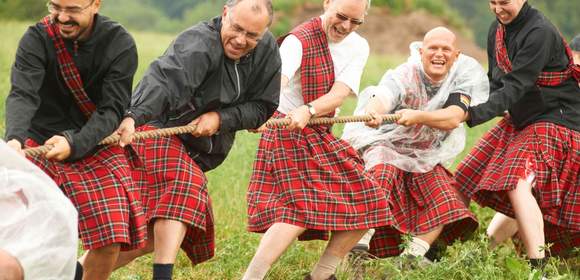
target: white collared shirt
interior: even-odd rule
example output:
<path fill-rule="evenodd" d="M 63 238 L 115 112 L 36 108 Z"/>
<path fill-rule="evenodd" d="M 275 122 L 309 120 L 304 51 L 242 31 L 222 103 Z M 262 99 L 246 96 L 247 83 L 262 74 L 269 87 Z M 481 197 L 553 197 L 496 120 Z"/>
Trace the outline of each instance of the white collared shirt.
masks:
<path fill-rule="evenodd" d="M 367 40 L 362 37 L 355 32 L 352 32 L 339 43 L 335 43 L 329 42 L 329 49 L 334 64 L 335 82 L 341 82 L 347 85 L 353 93 L 358 95 L 361 77 L 369 55 L 369 46 Z M 282 61 L 282 74 L 288 78 L 289 82 L 287 87 L 282 88 L 280 96 L 280 103 L 278 111 L 286 114 L 298 107 L 304 104 L 302 94 L 300 70 L 302 59 L 302 45 L 298 38 L 293 35 L 289 35 L 284 40 L 280 47 L 280 53 Z M 320 19 L 324 20 L 322 15 Z"/>

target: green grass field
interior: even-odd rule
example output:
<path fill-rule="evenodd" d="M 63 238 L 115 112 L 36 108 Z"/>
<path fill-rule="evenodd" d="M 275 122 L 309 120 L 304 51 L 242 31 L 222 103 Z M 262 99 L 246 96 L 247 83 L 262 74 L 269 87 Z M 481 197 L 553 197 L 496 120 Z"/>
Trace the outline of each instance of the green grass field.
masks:
<path fill-rule="evenodd" d="M 217 169 L 208 173 L 210 195 L 211 193 L 216 225 L 216 256 L 211 260 L 195 267 L 191 266 L 185 255 L 180 253 L 174 274 L 174 279 L 240 279 L 258 244 L 260 235 L 246 232 L 246 208 L 245 195 L 259 136 L 246 132 L 240 132 L 235 145 L 227 160 Z M 446 279 L 537 279 L 537 277 L 530 277 L 525 258 L 515 255 L 512 245 L 506 245 L 492 251 L 488 250 L 484 236 L 485 227 L 494 212 L 472 205 L 472 209 L 478 217 L 482 226 L 472 240 L 450 246 L 440 263 L 425 269 L 410 271 L 402 271 L 398 269 L 396 258 L 374 261 L 367 265 L 367 279 Z M 301 279 L 314 265 L 324 246 L 324 242 L 314 241 L 295 243 L 273 267 L 267 279 Z M 0 22 L 0 69 L 0 133 L 4 134 L 4 100 L 9 91 L 9 70 L 12 64 L 19 39 L 26 28 L 26 24 L 14 22 Z M 133 33 L 138 44 L 140 59 L 138 72 L 135 80 L 138 81 L 149 63 L 163 52 L 174 36 L 146 33 Z M 112 279 L 124 279 L 128 280 L 151 279 L 151 257 L 146 255 L 114 273 Z M 400 58 L 371 56 L 363 80 L 362 87 L 376 83 L 387 68 L 392 67 L 404 60 Z M 550 279 L 580 279 L 580 269 L 570 261 L 552 260 L 546 268 Z M 471 147 L 474 143 L 492 124 L 487 124 L 469 131 L 467 146 Z M 356 102 L 353 98 L 343 106 L 341 115 L 350 115 Z M 341 268 L 338 279 L 350 279 L 346 266 Z M 337 125 L 335 131 L 339 136 L 343 127 Z"/>

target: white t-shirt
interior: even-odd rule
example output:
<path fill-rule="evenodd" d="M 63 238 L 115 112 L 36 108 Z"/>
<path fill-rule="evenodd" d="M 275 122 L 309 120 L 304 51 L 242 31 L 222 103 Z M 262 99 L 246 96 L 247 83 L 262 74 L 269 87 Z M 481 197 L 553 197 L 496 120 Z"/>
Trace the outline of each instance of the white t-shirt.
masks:
<path fill-rule="evenodd" d="M 329 42 L 329 49 L 334 64 L 335 82 L 341 82 L 347 85 L 353 92 L 358 95 L 361 77 L 369 55 L 369 46 L 366 40 L 355 32 L 352 32 L 339 43 L 333 43 Z M 278 111 L 286 114 L 305 103 L 302 96 L 300 69 L 302 58 L 302 45 L 298 38 L 293 35 L 289 35 L 284 40 L 280 48 L 280 53 L 282 61 L 282 75 L 286 76 L 289 80 L 288 86 L 282 89 L 280 96 L 280 103 Z M 322 15 L 320 19 L 324 20 Z"/>

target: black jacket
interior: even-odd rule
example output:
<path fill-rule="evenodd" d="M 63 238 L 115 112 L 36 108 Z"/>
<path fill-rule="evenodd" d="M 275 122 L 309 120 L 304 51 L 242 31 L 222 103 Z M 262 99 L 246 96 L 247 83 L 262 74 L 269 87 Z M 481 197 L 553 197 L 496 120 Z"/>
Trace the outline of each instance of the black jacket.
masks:
<path fill-rule="evenodd" d="M 91 154 L 99 142 L 115 130 L 129 105 L 133 78 L 137 65 L 137 51 L 135 43 L 130 34 L 119 24 L 99 15 L 95 15 L 93 32 L 88 40 L 77 42 L 77 48 L 72 40 L 65 40 L 65 44 L 78 68 L 88 96 L 95 104 L 97 109 L 90 119 L 86 119 L 76 104 L 59 70 L 54 46 L 43 25 L 39 23 L 28 28 L 19 43 L 14 64 L 11 71 L 11 89 L 6 101 L 6 140 L 16 139 L 22 143 L 29 138 L 40 144 L 55 135 L 66 135 L 72 150 L 68 161 L 74 161 Z"/>
<path fill-rule="evenodd" d="M 564 42 L 557 29 L 537 10 L 525 3 L 519 14 L 510 24 L 506 25 L 506 34 L 505 38 L 508 55 L 512 63 L 513 68 L 512 72 L 505 74 L 497 65 L 495 55 L 495 36 L 497 21 L 491 25 L 488 36 L 488 53 L 490 88 L 490 97 L 488 102 L 469 109 L 470 120 L 466 122 L 471 126 L 477 125 L 497 116 L 502 116 L 505 110 L 509 111 L 515 128 L 521 129 L 532 123 L 545 121 L 561 125 L 576 130 L 580 130 L 580 89 L 577 82 L 571 77 L 562 84 L 554 87 L 540 87 L 535 84 L 540 72 L 551 72 L 562 71 L 567 68 L 569 61 L 566 55 Z"/>
<path fill-rule="evenodd" d="M 217 167 L 225 158 L 232 146 L 237 130 L 256 128 L 263 124 L 274 112 L 279 102 L 281 61 L 276 43 L 271 33 L 267 32 L 253 51 L 238 61 L 233 61 L 225 56 L 220 35 L 221 17 L 217 17 L 208 22 L 204 22 L 187 29 L 178 36 L 162 56 L 152 63 L 135 90 L 128 115 L 135 119 L 137 126 L 147 123 L 160 127 L 169 127 L 185 125 L 204 113 L 212 111 L 218 112 L 221 118 L 220 130 L 215 136 L 195 138 L 190 135 L 179 135 L 186 146 L 190 155 L 204 171 Z"/>

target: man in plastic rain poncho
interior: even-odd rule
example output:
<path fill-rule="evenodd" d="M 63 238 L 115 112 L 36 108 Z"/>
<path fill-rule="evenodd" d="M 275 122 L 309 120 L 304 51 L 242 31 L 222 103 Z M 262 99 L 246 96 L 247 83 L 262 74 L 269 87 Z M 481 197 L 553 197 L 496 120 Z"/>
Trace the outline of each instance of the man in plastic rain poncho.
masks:
<path fill-rule="evenodd" d="M 77 245 L 78 238 L 77 227 L 77 213 L 71 202 L 63 194 L 51 179 L 38 168 L 0 140 L 0 196 L 0 279 L 58 279 L 69 280 L 75 278 Z"/>
<path fill-rule="evenodd" d="M 443 165 L 450 163 L 465 147 L 465 131 L 461 124 L 464 119 L 469 106 L 483 102 L 488 98 L 489 85 L 484 70 L 476 60 L 460 53 L 457 47 L 455 35 L 447 28 L 439 27 L 428 32 L 422 41 L 410 44 L 411 55 L 406 62 L 395 69 L 387 71 L 377 86 L 368 87 L 361 93 L 355 114 L 372 114 L 376 119 L 365 124 L 347 124 L 343 137 L 363 156 L 365 166 L 386 191 L 394 218 L 392 226 L 377 228 L 371 242 L 372 229 L 354 249 L 369 250 L 370 241 L 370 253 L 379 257 L 402 255 L 409 259 L 418 259 L 427 264 L 427 259 L 417 258 L 424 256 L 434 242 L 439 241 L 446 245 L 457 239 L 464 239 L 477 228 L 478 224 L 474 216 L 456 194 L 452 186 L 453 176 Z M 383 124 L 380 114 L 395 113 L 402 115 L 397 124 Z M 405 249 L 401 249 L 404 234 L 413 236 Z"/>

